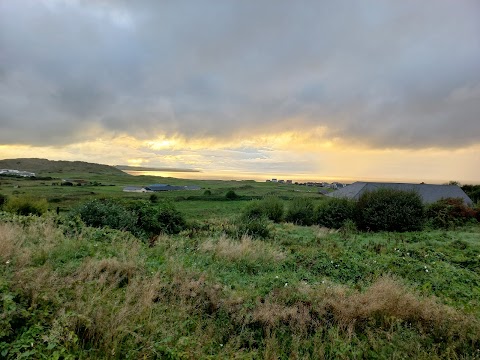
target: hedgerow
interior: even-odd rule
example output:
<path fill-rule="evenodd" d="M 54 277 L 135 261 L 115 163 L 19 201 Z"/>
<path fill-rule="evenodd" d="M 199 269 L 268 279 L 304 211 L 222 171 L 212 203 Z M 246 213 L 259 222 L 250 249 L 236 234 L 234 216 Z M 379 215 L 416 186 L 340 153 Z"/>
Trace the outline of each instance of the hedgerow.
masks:
<path fill-rule="evenodd" d="M 422 229 L 424 222 L 424 208 L 421 199 L 417 192 L 393 189 L 381 188 L 375 191 L 362 194 L 357 203 L 358 215 L 358 225 L 360 229 L 372 231 L 416 231 Z"/>
<path fill-rule="evenodd" d="M 445 198 L 429 205 L 426 210 L 426 214 L 429 225 L 435 228 L 448 228 L 463 225 L 470 221 L 475 221 L 478 214 L 475 210 L 465 205 L 463 199 L 459 198 Z"/>
<path fill-rule="evenodd" d="M 342 198 L 332 198 L 327 201 L 323 202 L 316 210 L 315 217 L 315 222 L 319 225 L 324 227 L 337 229 L 342 227 L 346 220 L 355 221 L 356 215 L 356 202 L 353 200 Z"/>

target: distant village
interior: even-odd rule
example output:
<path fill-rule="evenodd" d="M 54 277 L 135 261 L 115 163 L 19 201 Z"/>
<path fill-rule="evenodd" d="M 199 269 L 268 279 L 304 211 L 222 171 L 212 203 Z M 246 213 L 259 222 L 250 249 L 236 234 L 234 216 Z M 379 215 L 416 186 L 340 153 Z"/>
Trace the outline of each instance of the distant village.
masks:
<path fill-rule="evenodd" d="M 7 169 L 0 169 L 0 175 L 8 176 L 25 177 L 35 177 L 36 175 L 35 173 L 31 172 L 23 171 L 19 170 Z"/>
<path fill-rule="evenodd" d="M 273 178 L 265 181 L 268 182 L 283 184 L 290 184 L 306 186 L 317 187 L 336 190 L 339 189 L 346 187 L 348 184 L 341 183 L 337 182 L 330 183 L 324 182 L 294 182 L 291 180 L 285 180 Z"/>

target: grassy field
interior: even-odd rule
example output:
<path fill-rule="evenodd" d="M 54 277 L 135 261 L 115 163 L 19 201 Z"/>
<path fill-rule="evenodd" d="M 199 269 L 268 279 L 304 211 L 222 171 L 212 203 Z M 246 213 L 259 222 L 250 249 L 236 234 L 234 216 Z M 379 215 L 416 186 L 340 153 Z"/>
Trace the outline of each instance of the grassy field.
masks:
<path fill-rule="evenodd" d="M 92 199 L 105 198 L 120 199 L 125 201 L 148 200 L 152 193 L 133 193 L 123 192 L 124 186 L 143 186 L 158 183 L 183 186 L 188 185 L 195 185 L 200 186 L 202 190 L 169 191 L 156 193 L 159 199 L 172 201 L 189 216 L 200 219 L 222 215 L 228 216 L 239 212 L 241 205 L 254 198 L 260 198 L 266 195 L 276 195 L 285 199 L 289 199 L 300 196 L 311 197 L 319 200 L 324 196 L 319 194 L 317 188 L 304 186 L 269 183 L 262 183 L 251 181 L 192 180 L 149 176 L 133 176 L 120 172 L 99 170 L 95 173 L 87 170 L 67 168 L 59 173 L 48 170 L 38 171 L 37 167 L 31 166 L 26 168 L 37 170 L 38 179 L 8 177 L 0 175 L 0 193 L 9 197 L 14 196 L 30 196 L 47 199 L 50 209 L 55 211 L 58 206 L 61 212 L 67 212 L 74 206 Z M 61 186 L 64 179 L 71 180 L 84 180 L 87 184 L 80 186 Z M 240 196 L 235 202 L 225 203 L 225 195 L 230 189 Z M 204 196 L 206 190 L 211 191 L 211 196 Z"/>
<path fill-rule="evenodd" d="M 252 198 L 275 193 L 288 206 L 294 197 L 309 197 L 319 204 L 325 199 L 308 187 L 265 183 L 181 180 L 134 177 L 110 173 L 93 175 L 90 180 L 114 186 L 52 186 L 49 180 L 0 179 L 0 193 L 10 196 L 27 195 L 48 198 L 52 210 L 61 205 L 63 211 L 59 216 L 52 211 L 40 217 L 22 216 L 0 211 L 0 293 L 2 304 L 0 320 L 0 358 L 59 359 L 231 359 L 480 359 L 480 225 L 475 223 L 449 230 L 429 230 L 399 233 L 387 232 L 360 232 L 350 225 L 337 230 L 315 226 L 300 226 L 290 223 L 268 223 L 269 236 L 264 239 L 233 235 L 239 214 Z M 169 199 L 191 224 L 177 235 L 161 234 L 148 243 L 124 231 L 89 227 L 68 216 L 69 209 L 89 199 L 100 197 L 113 198 L 128 203 L 149 199 L 150 194 L 123 193 L 124 185 L 145 185 L 150 183 L 198 184 L 203 190 L 161 193 L 159 200 Z M 240 197 L 236 200 L 227 200 L 224 194 L 233 189 Z M 87 174 L 69 173 L 67 178 L 84 178 Z"/>

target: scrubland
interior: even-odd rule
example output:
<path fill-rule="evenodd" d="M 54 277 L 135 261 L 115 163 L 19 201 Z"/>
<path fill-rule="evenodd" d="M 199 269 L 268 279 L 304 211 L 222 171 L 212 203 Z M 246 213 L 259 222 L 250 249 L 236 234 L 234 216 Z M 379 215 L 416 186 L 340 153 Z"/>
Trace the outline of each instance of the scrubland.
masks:
<path fill-rule="evenodd" d="M 148 243 L 125 231 L 89 227 L 57 215 L 24 216 L 2 213 L 0 224 L 0 283 L 2 306 L 0 321 L 0 357 L 10 359 L 24 358 L 39 359 L 100 359 L 104 358 L 165 359 L 235 358 L 240 359 L 345 359 L 378 358 L 471 359 L 480 357 L 480 226 L 473 224 L 451 230 L 429 230 L 399 233 L 387 232 L 369 233 L 348 229 L 332 230 L 317 226 L 300 226 L 290 223 L 269 224 L 270 236 L 264 239 L 229 235 L 230 222 L 213 219 L 205 226 L 170 235 L 161 234 Z"/>
<path fill-rule="evenodd" d="M 467 208 L 453 198 L 426 208 L 413 196 L 380 192 L 356 203 L 345 200 L 329 200 L 308 187 L 250 182 L 195 181 L 203 190 L 149 194 L 122 193 L 122 186 L 161 182 L 186 184 L 192 181 L 146 177 L 115 176 L 111 174 L 48 172 L 53 180 L 2 179 L 0 191 L 0 262 L 0 359 L 415 359 L 480 359 L 480 241 L 479 208 Z M 87 178 L 91 185 L 68 187 L 57 185 L 56 177 Z"/>

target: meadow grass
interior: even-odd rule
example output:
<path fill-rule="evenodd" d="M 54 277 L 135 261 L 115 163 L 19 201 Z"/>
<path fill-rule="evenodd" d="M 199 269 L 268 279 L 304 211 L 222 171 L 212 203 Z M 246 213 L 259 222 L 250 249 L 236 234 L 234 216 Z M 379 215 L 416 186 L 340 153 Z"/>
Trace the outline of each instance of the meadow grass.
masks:
<path fill-rule="evenodd" d="M 273 225 L 273 234 L 269 239 L 231 238 L 223 231 L 221 219 L 210 221 L 210 228 L 196 233 L 185 231 L 177 235 L 160 235 L 150 246 L 126 232 L 73 225 L 55 216 L 25 217 L 2 213 L 0 224 L 0 286 L 3 305 L 0 328 L 0 355 L 6 358 L 174 358 L 314 359 L 389 358 L 478 358 L 480 345 L 480 226 L 473 225 L 453 231 L 427 231 L 407 233 L 359 233 L 355 231 L 334 231 L 316 226 L 302 227 L 286 223 Z"/>

